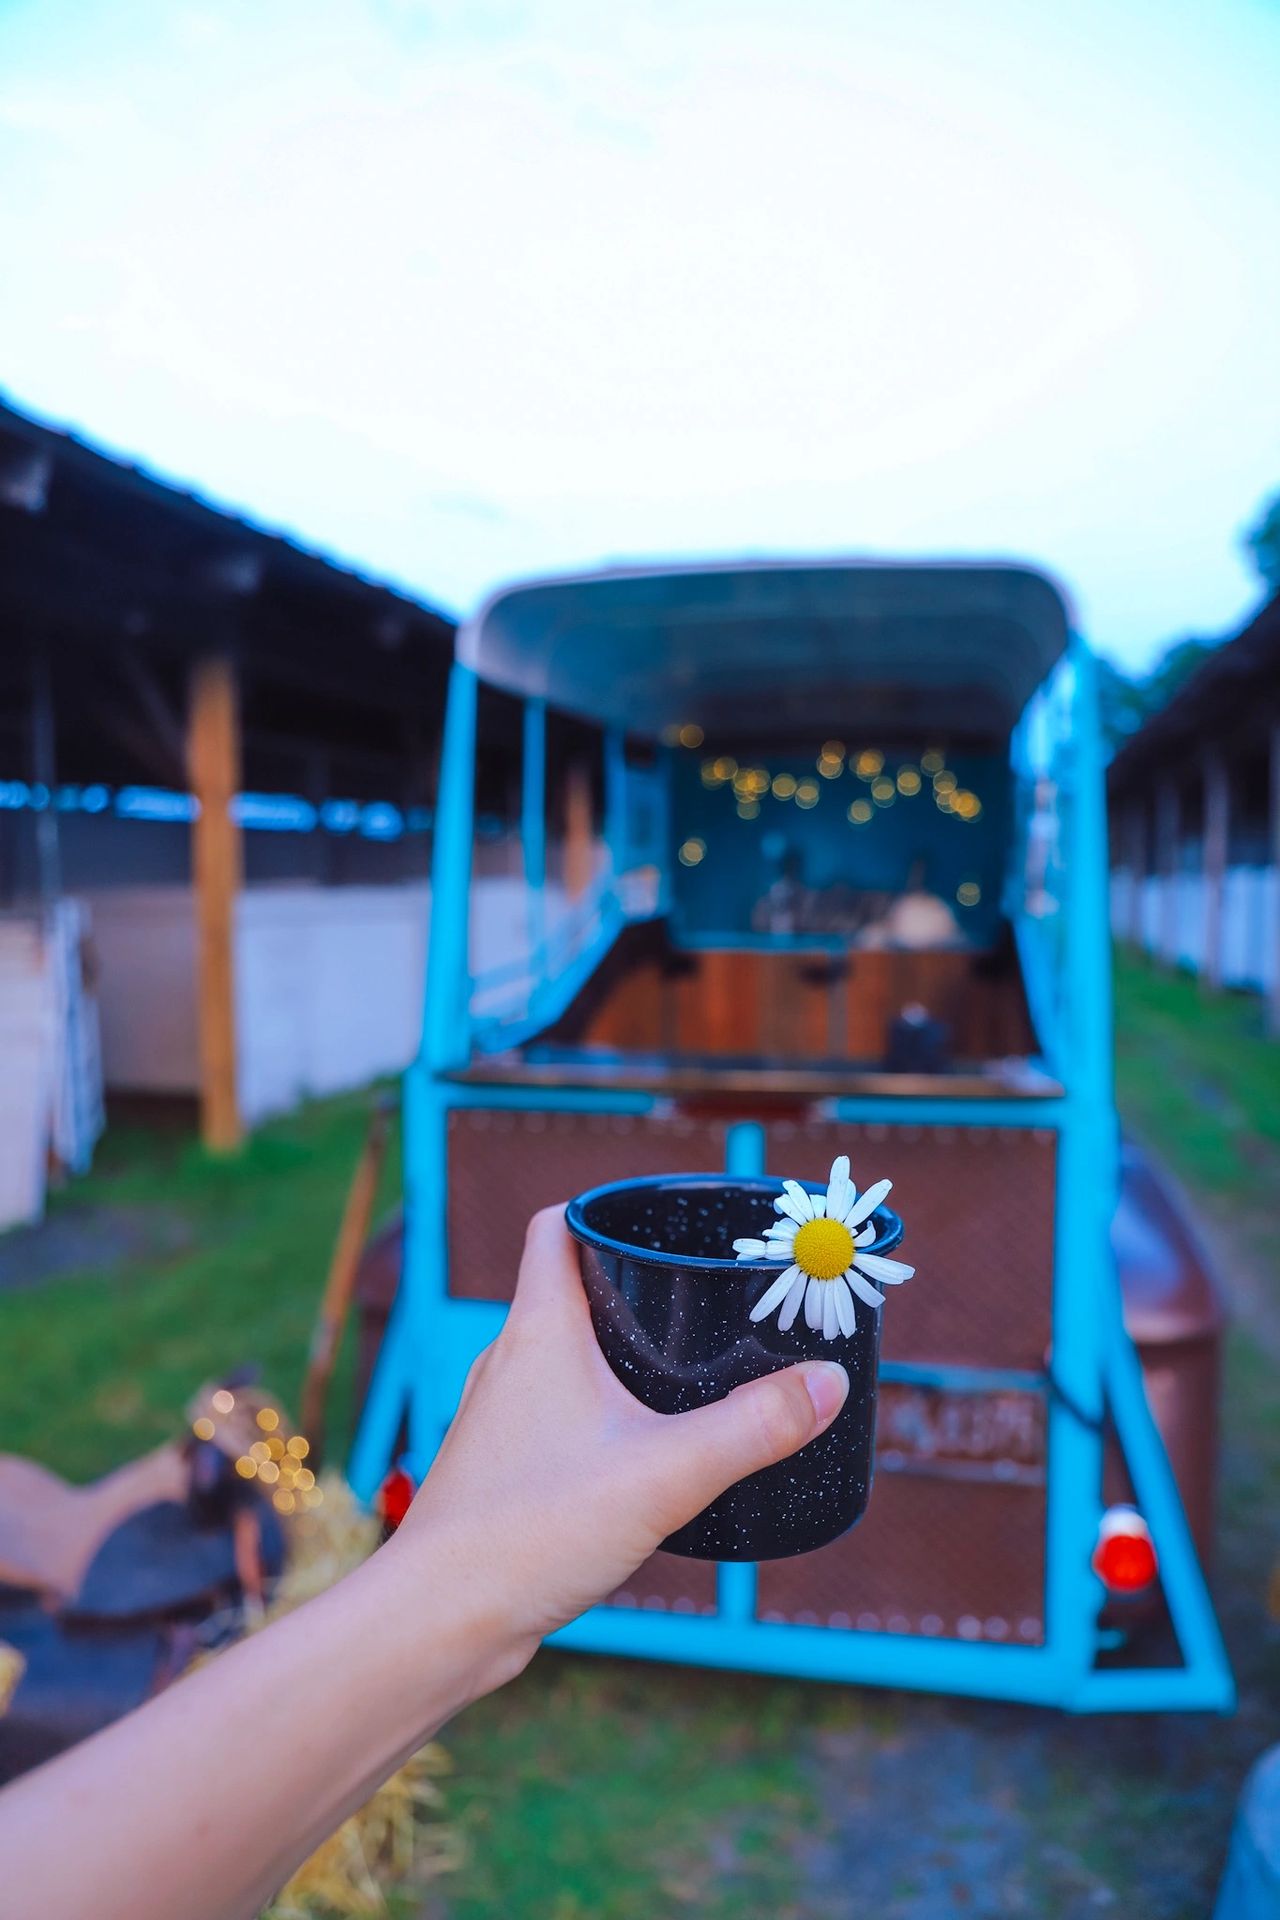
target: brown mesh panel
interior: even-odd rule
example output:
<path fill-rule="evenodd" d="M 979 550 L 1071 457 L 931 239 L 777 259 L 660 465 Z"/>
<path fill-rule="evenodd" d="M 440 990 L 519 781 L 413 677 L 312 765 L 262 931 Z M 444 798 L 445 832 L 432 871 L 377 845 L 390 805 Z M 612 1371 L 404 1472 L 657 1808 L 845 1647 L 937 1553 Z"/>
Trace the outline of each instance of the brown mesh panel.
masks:
<path fill-rule="evenodd" d="M 781 1176 L 823 1179 L 836 1153 L 849 1152 L 855 1178 L 861 1186 L 885 1176 L 895 1181 L 889 1204 L 901 1213 L 907 1228 L 901 1255 L 918 1268 L 915 1279 L 891 1291 L 884 1312 L 881 1359 L 1041 1370 L 1050 1343 L 1053 1258 L 1055 1135 L 1048 1129 L 777 1122 L 768 1124 L 768 1170 Z"/>
<path fill-rule="evenodd" d="M 1039 1644 L 1043 1639 L 1046 1504 L 1044 1488 L 961 1481 L 904 1472 L 878 1473 L 867 1515 L 851 1533 L 819 1551 L 789 1560 L 761 1563 L 758 1570 L 757 1615 L 764 1620 L 1020 1644 Z"/>
<path fill-rule="evenodd" d="M 611 1606 L 707 1615 L 716 1612 L 717 1570 L 714 1564 L 662 1552 L 652 1555 L 605 1603 Z"/>
<path fill-rule="evenodd" d="M 459 1297 L 508 1301 L 512 1294 L 527 1223 L 534 1211 L 611 1180 L 677 1171 L 713 1171 L 725 1166 L 725 1124 L 669 1114 L 632 1115 L 556 1112 L 470 1107 L 450 1111 L 448 1142 L 448 1221 L 449 1293 Z"/>

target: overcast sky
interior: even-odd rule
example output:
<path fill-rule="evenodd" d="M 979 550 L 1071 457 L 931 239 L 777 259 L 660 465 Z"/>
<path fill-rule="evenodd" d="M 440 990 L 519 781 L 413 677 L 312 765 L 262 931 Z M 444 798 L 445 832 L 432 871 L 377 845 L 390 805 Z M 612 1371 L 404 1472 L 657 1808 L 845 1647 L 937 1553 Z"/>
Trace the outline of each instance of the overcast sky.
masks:
<path fill-rule="evenodd" d="M 1280 481 L 1279 8 L 1268 0 L 1096 0 L 861 5 L 858 0 L 546 0 L 209 0 L 0 0 L 0 382 L 15 401 L 457 610 L 509 575 L 628 558 L 756 552 L 1007 553 L 1042 561 L 1068 582 L 1094 640 L 1135 666 L 1177 635 L 1221 632 L 1257 602 L 1239 536 Z"/>

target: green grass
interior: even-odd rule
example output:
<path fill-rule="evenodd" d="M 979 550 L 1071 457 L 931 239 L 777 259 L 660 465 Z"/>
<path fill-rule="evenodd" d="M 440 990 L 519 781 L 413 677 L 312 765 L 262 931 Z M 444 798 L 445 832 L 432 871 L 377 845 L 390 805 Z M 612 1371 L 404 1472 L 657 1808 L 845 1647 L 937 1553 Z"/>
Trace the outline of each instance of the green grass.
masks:
<path fill-rule="evenodd" d="M 93 1174 L 56 1198 L 54 1210 L 91 1216 L 95 1207 L 159 1212 L 180 1228 L 187 1244 L 178 1252 L 106 1267 L 0 1295 L 0 1329 L 7 1377 L 0 1412 L 0 1450 L 25 1452 L 74 1479 L 93 1477 L 180 1430 L 183 1404 L 202 1380 L 244 1364 L 257 1364 L 262 1378 L 295 1411 L 313 1321 L 348 1185 L 363 1136 L 368 1096 L 316 1103 L 259 1131 L 236 1158 L 215 1161 L 183 1133 L 128 1127 L 108 1131 Z M 339 1440 L 349 1425 L 351 1342 L 334 1385 L 329 1431 Z M 389 1205 L 401 1185 L 397 1135 L 384 1172 L 380 1204 Z"/>
<path fill-rule="evenodd" d="M 1204 993 L 1193 979 L 1181 973 L 1167 973 L 1121 948 L 1115 957 L 1115 1002 L 1117 1095 L 1125 1120 L 1168 1164 L 1197 1197 L 1248 1208 L 1273 1206 L 1280 1163 L 1280 1046 L 1265 1037 L 1263 1005 L 1255 996 Z"/>
<path fill-rule="evenodd" d="M 1121 1911 L 1171 1917 L 1206 1911 L 1238 1781 L 1250 1757 L 1280 1730 L 1267 1698 L 1280 1697 L 1280 1639 L 1267 1630 L 1264 1593 L 1280 1499 L 1280 1417 L 1272 1358 L 1246 1315 L 1228 1343 L 1220 1595 L 1246 1702 L 1238 1722 L 1086 1723 L 1010 1708 L 544 1654 L 518 1683 L 469 1712 L 446 1736 L 457 1770 L 446 1786 L 450 1812 L 469 1842 L 469 1863 L 414 1909 L 442 1920 L 658 1920 L 691 1913 L 713 1920 L 746 1913 L 815 1920 L 864 1911 L 857 1852 L 890 1851 L 892 1870 L 875 1878 L 882 1915 L 923 1912 L 910 1890 L 965 1833 L 950 1834 L 949 1780 L 969 1791 L 966 1815 L 1012 1827 L 1005 1859 L 1013 1910 L 1074 1916 L 1087 1888 L 1103 1888 Z M 310 1328 L 368 1106 L 354 1097 L 317 1104 L 262 1130 L 234 1162 L 213 1163 L 181 1134 L 113 1128 L 93 1176 L 60 1196 L 57 1209 L 122 1208 L 163 1216 L 187 1234 L 186 1248 L 0 1295 L 0 1336 L 7 1360 L 0 1447 L 22 1449 L 77 1478 L 96 1474 L 176 1430 L 185 1398 L 203 1378 L 248 1360 L 294 1406 Z M 1213 1230 L 1230 1229 L 1259 1298 L 1280 1300 L 1274 1193 L 1280 1189 L 1280 1050 L 1263 1039 L 1258 1004 L 1232 995 L 1206 999 L 1193 984 L 1119 955 L 1116 976 L 1118 1098 L 1127 1124 L 1182 1178 Z M 881 1803 L 880 1774 L 894 1763 L 923 1779 L 915 1829 Z M 337 1384 L 334 1433 L 347 1424 L 350 1355 Z M 382 1189 L 388 1205 L 399 1187 L 398 1151 L 391 1153 Z M 1177 1847 L 1170 1849 L 1169 1808 L 1176 1807 Z"/>

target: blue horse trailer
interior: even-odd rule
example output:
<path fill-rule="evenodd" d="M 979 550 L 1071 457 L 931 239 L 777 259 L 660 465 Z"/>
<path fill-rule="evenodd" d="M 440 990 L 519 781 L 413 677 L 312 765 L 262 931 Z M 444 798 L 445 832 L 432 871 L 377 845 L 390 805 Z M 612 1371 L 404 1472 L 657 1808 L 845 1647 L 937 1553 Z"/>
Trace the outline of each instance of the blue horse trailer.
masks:
<path fill-rule="evenodd" d="M 851 1153 L 855 1178 L 891 1173 L 917 1278 L 894 1299 L 883 1329 L 876 1488 L 862 1524 L 819 1552 L 757 1565 L 702 1563 L 659 1553 L 617 1594 L 556 1637 L 580 1649 L 1098 1709 L 1229 1708 L 1233 1686 L 1199 1557 L 1216 1385 L 1203 1339 L 1162 1387 L 1133 1334 L 1157 1272 L 1211 1298 L 1193 1249 L 1141 1168 L 1124 1187 L 1113 1097 L 1104 798 L 1093 663 L 1052 580 L 1025 565 L 836 560 L 636 568 L 519 584 L 495 594 L 458 634 L 440 773 L 423 1043 L 407 1076 L 404 1262 L 350 1462 L 355 1490 L 369 1499 L 396 1458 L 424 1473 L 457 1402 L 469 1364 L 500 1327 L 530 1212 L 611 1178 L 692 1168 L 822 1178 L 836 1152 Z M 518 717 L 524 909 L 502 966 L 481 969 L 471 947 L 478 713 L 497 691 Z M 571 901 L 551 868 L 549 719 L 590 744 L 600 829 L 591 873 Z"/>

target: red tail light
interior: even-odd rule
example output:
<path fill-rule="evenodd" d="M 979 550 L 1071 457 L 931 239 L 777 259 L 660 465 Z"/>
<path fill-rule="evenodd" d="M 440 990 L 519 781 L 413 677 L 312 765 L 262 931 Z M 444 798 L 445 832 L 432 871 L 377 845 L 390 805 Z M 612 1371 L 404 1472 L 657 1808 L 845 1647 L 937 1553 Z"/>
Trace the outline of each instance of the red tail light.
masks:
<path fill-rule="evenodd" d="M 1093 1570 L 1110 1593 L 1121 1595 L 1140 1593 L 1154 1582 L 1158 1573 L 1158 1561 L 1149 1526 L 1135 1508 L 1125 1505 L 1113 1507 L 1104 1514 L 1099 1529 L 1098 1541 L 1092 1559 Z"/>
<path fill-rule="evenodd" d="M 403 1467 L 395 1466 L 388 1472 L 379 1490 L 375 1503 L 376 1509 L 389 1531 L 396 1530 L 407 1514 L 416 1490 L 412 1477 Z"/>

